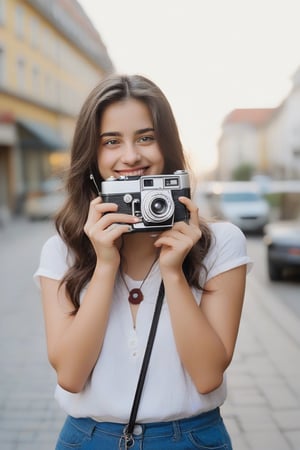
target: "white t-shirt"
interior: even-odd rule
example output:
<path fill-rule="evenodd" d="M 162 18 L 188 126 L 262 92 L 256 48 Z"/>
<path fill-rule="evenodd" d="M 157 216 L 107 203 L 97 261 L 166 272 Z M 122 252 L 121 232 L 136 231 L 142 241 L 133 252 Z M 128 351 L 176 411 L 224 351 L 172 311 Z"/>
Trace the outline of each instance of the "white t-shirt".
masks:
<path fill-rule="evenodd" d="M 123 280 L 117 275 L 108 325 L 101 352 L 91 376 L 84 389 L 79 393 L 74 394 L 66 391 L 57 384 L 55 398 L 66 413 L 74 417 L 93 417 L 100 421 L 107 421 L 124 423 L 128 421 L 152 319 L 157 295 L 161 280 L 158 262 L 157 262 L 143 285 L 144 300 L 139 307 L 134 328 L 128 299 L 128 292 Z M 167 304 L 164 300 L 137 417 L 139 423 L 147 422 L 173 420 L 189 417 L 218 407 L 224 402 L 226 395 L 226 381 L 225 376 L 222 385 L 212 392 L 203 395 L 198 392 L 181 362 L 177 352 Z M 202 273 L 201 285 L 218 274 L 244 264 L 251 265 L 246 249 L 246 240 L 242 232 L 233 224 L 217 222 L 210 225 L 214 236 L 212 245 L 205 258 L 204 263 L 208 271 L 207 277 Z M 66 245 L 59 236 L 55 235 L 46 242 L 42 250 L 39 268 L 34 275 L 37 282 L 40 275 L 58 280 L 62 279 L 70 264 Z M 126 276 L 125 280 L 129 288 L 137 287 L 138 283 Z M 193 288 L 196 303 L 200 304 L 202 292 Z"/>

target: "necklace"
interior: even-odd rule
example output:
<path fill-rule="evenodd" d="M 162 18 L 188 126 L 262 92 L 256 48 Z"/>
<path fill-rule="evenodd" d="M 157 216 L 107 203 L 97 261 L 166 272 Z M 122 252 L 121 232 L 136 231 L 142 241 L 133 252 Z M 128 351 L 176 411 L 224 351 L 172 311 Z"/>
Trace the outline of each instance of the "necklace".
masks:
<path fill-rule="evenodd" d="M 130 290 L 125 280 L 122 269 L 120 269 L 120 274 L 126 288 L 128 292 L 128 299 L 129 303 L 136 305 L 140 304 L 143 301 L 144 297 L 143 293 L 142 293 L 141 289 L 149 275 L 154 265 L 158 258 L 157 256 L 152 263 L 146 275 L 138 288 L 134 288 Z"/>

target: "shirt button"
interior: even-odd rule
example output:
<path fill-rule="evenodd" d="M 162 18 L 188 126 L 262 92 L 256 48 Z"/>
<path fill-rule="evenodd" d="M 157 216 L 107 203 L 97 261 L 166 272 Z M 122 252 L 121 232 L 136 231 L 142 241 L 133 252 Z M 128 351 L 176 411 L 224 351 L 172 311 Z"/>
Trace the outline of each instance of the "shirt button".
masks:
<path fill-rule="evenodd" d="M 136 347 L 137 343 L 136 339 L 133 338 L 129 340 L 129 347 L 132 348 Z"/>
<path fill-rule="evenodd" d="M 133 432 L 133 434 L 137 435 L 141 435 L 143 431 L 143 429 L 141 425 L 135 425 Z"/>

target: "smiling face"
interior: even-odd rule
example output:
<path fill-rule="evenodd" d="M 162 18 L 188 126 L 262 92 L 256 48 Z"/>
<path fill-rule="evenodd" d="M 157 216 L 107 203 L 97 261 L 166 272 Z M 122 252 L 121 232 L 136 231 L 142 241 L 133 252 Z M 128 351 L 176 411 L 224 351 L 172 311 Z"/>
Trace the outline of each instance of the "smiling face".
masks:
<path fill-rule="evenodd" d="M 100 124 L 100 143 L 98 151 L 98 166 L 101 176 L 105 179 L 111 176 L 117 177 L 124 176 L 131 176 L 154 175 L 163 173 L 164 163 L 164 159 L 155 136 L 155 131 L 152 118 L 148 108 L 143 102 L 132 98 L 115 102 L 108 106 L 103 112 Z"/>

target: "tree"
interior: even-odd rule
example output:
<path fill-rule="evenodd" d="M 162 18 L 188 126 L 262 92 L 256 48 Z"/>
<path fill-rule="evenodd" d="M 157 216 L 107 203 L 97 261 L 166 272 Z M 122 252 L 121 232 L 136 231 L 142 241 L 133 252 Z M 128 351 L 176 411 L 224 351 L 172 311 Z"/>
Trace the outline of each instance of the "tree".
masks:
<path fill-rule="evenodd" d="M 239 165 L 232 171 L 232 180 L 237 181 L 249 181 L 253 175 L 255 170 L 254 166 L 252 164 L 248 163 L 243 163 Z"/>

